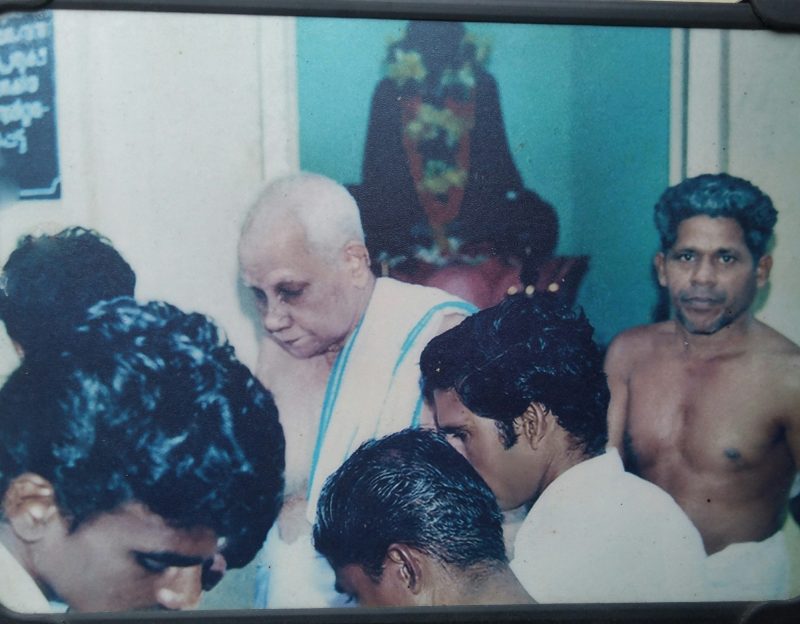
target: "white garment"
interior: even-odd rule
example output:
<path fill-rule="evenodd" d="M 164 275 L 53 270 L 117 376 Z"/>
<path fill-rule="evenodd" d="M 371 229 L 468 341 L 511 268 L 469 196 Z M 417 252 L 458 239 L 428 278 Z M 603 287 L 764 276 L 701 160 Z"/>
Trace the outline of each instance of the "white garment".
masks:
<path fill-rule="evenodd" d="M 625 471 L 617 450 L 611 447 L 604 454 L 585 461 L 567 470 L 548 486 L 532 507 L 516 536 L 511 568 L 530 595 L 539 602 L 550 603 L 698 601 L 711 599 L 705 580 L 705 552 L 700 534 L 671 496 L 657 486 Z"/>
<path fill-rule="evenodd" d="M 791 597 L 790 566 L 788 547 L 782 529 L 768 538 L 759 542 L 734 543 L 708 557 L 708 584 L 716 590 L 717 599 L 727 601 L 755 601 L 787 599 Z"/>
<path fill-rule="evenodd" d="M 256 575 L 256 585 L 255 606 L 259 608 L 326 608 L 347 606 L 347 596 L 336 591 L 334 571 L 323 557 L 315 551 L 310 534 L 301 536 L 291 543 L 284 542 L 280 537 L 277 523 L 275 523 L 268 534 L 263 548 L 260 553 Z"/>
<path fill-rule="evenodd" d="M 13 611 L 20 613 L 50 613 L 54 611 L 34 580 L 10 552 L 0 542 L 0 604 Z"/>
<path fill-rule="evenodd" d="M 315 519 L 317 501 L 324 482 L 362 442 L 417 425 L 423 404 L 419 380 L 419 361 L 422 350 L 439 331 L 445 317 L 451 314 L 467 316 L 477 310 L 475 306 L 439 289 L 405 283 L 389 278 L 378 278 L 365 314 L 337 357 L 329 376 L 310 473 L 306 517 L 312 525 Z M 334 574 L 325 560 L 316 554 L 309 538 L 300 538 L 290 546 L 277 537 L 277 526 L 273 526 L 260 556 L 262 561 L 256 581 L 256 607 L 305 608 L 313 606 L 341 606 L 333 589 Z"/>

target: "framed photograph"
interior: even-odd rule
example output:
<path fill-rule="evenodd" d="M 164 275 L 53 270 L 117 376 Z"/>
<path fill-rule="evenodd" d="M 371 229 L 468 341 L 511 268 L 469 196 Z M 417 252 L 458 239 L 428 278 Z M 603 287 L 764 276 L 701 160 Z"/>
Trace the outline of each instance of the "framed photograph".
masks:
<path fill-rule="evenodd" d="M 160 2 L 55 0 L 49 3 L 19 2 L 0 15 L 0 261 L 4 265 L 22 237 L 82 226 L 105 236 L 135 272 L 137 301 L 161 300 L 206 315 L 222 329 L 241 360 L 270 391 L 275 367 L 290 375 L 292 368 L 272 363 L 254 282 L 242 271 L 240 238 L 249 212 L 268 183 L 299 172 L 318 173 L 343 186 L 358 203 L 372 275 L 444 289 L 482 310 L 497 304 L 510 294 L 535 292 L 584 309 L 603 353 L 622 331 L 670 319 L 670 302 L 652 262 L 662 248 L 652 210 L 665 190 L 690 177 L 724 173 L 746 180 L 768 194 L 779 214 L 769 246 L 772 272 L 752 304 L 755 317 L 799 345 L 800 276 L 795 238 L 800 234 L 800 17 L 778 2 L 556 1 L 369 1 L 303 2 L 180 0 Z M 299 599 L 256 610 L 266 582 L 261 555 L 241 569 L 230 570 L 191 614 L 64 614 L 37 616 L 37 621 L 149 621 L 163 618 L 208 621 L 577 621 L 739 621 L 744 617 L 797 617 L 797 605 L 755 602 L 507 605 L 402 610 L 303 604 L 304 580 L 292 589 Z M 308 471 L 321 424 L 316 406 L 310 419 L 287 429 L 286 499 L 322 487 Z M 4 332 L 0 333 L 0 383 L 21 365 L 19 345 Z M 793 596 L 800 596 L 800 529 L 788 547 Z M 278 407 L 291 404 L 290 390 L 276 391 Z M 1 606 L 0 621 L 22 621 Z M 506 530 L 513 531 L 515 515 L 508 513 Z"/>

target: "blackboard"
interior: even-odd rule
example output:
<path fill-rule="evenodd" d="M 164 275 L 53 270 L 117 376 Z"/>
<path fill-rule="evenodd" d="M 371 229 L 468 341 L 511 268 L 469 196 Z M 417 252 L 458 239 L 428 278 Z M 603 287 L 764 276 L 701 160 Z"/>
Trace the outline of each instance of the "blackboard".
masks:
<path fill-rule="evenodd" d="M 54 199 L 60 197 L 61 185 L 58 158 L 54 69 L 53 20 L 50 11 L 26 14 L 13 14 L 0 18 L 0 183 L 16 190 L 20 199 Z"/>

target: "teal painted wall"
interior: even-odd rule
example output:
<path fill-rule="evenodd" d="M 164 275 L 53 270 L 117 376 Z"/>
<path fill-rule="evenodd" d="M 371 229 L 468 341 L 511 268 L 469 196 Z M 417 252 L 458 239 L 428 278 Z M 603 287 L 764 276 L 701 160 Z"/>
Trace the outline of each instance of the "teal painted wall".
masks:
<path fill-rule="evenodd" d="M 668 184 L 669 130 L 670 35 L 668 30 L 628 29 L 622 37 L 618 28 L 574 28 L 573 67 L 581 69 L 573 74 L 571 118 L 572 132 L 573 209 L 572 214 L 574 238 L 571 242 L 576 253 L 589 253 L 591 265 L 577 298 L 596 325 L 599 340 L 607 342 L 620 330 L 649 321 L 659 293 L 652 275 L 652 258 L 658 247 L 658 239 L 653 220 L 653 206 Z"/>
<path fill-rule="evenodd" d="M 598 340 L 606 342 L 621 329 L 648 321 L 657 296 L 650 270 L 650 260 L 658 242 L 652 222 L 652 205 L 668 183 L 670 35 L 667 29 L 620 29 L 592 27 L 503 24 L 467 24 L 468 30 L 492 41 L 492 53 L 488 68 L 498 82 L 507 132 L 516 163 L 526 184 L 557 207 L 561 230 L 558 253 L 591 255 L 591 266 L 578 296 L 597 329 Z M 401 36 L 406 22 L 399 21 L 302 18 L 297 23 L 298 79 L 300 123 L 300 160 L 302 169 L 321 172 L 344 183 L 359 181 L 371 96 L 379 78 L 387 40 Z"/>

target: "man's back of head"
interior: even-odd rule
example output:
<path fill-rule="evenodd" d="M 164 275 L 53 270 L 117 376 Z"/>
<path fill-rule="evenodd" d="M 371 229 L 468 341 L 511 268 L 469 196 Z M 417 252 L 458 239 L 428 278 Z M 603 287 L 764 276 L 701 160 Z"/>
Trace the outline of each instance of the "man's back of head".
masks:
<path fill-rule="evenodd" d="M 283 486 L 284 440 L 272 397 L 235 357 L 233 349 L 204 315 L 184 313 L 164 302 L 141 305 L 126 297 L 95 305 L 64 351 L 48 358 L 30 354 L 0 391 L 0 492 L 4 492 L 5 534 L 21 559 L 39 561 L 27 570 L 39 585 L 77 610 L 113 610 L 154 606 L 177 608 L 185 606 L 180 593 L 192 583 L 199 596 L 199 577 L 180 577 L 180 569 L 199 570 L 220 547 L 230 566 L 241 567 L 254 556 L 276 516 Z M 19 496 L 32 483 L 40 488 L 39 512 L 31 511 L 32 499 Z M 208 553 L 201 536 L 212 536 L 212 553 Z M 64 528 L 60 533 L 50 526 L 50 517 Z M 29 531 L 38 518 L 43 528 Z"/>
<path fill-rule="evenodd" d="M 21 239 L 16 249 L 11 253 L 0 277 L 0 317 L 4 322 L 9 335 L 25 353 L 52 348 L 58 349 L 64 337 L 70 335 L 70 330 L 83 319 L 88 309 L 97 302 L 121 296 L 133 296 L 136 278 L 134 272 L 109 241 L 96 232 L 80 227 L 71 227 L 54 235 L 26 236 Z"/>
<path fill-rule="evenodd" d="M 314 536 L 315 548 L 324 555 L 337 573 L 337 587 L 365 605 L 479 604 L 485 600 L 475 589 L 490 584 L 500 576 L 505 583 L 512 577 L 508 568 L 502 530 L 502 516 L 491 491 L 467 461 L 451 448 L 443 437 L 433 431 L 408 429 L 381 439 L 366 442 L 327 480 L 319 500 Z"/>
<path fill-rule="evenodd" d="M 434 391 L 454 391 L 461 403 L 478 416 L 495 420 L 507 449 L 517 441 L 514 423 L 533 403 L 539 404 L 554 416 L 560 425 L 574 440 L 586 455 L 593 456 L 602 452 L 607 440 L 606 415 L 609 397 L 601 353 L 592 338 L 593 328 L 584 314 L 573 310 L 548 294 L 509 296 L 499 304 L 468 317 L 457 326 L 431 340 L 421 355 L 422 382 L 426 399 L 432 403 Z"/>

